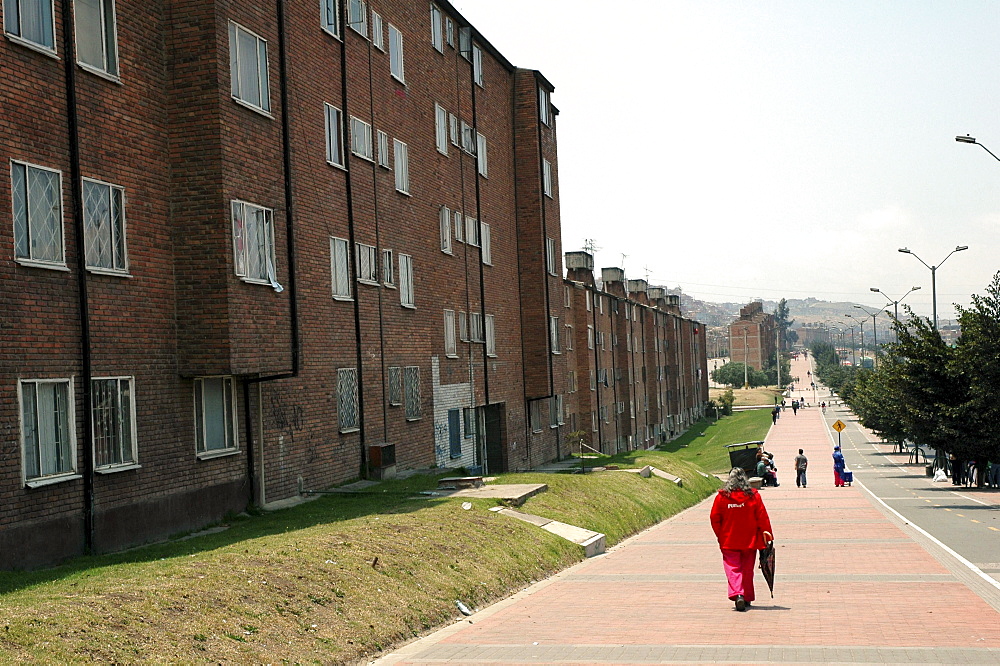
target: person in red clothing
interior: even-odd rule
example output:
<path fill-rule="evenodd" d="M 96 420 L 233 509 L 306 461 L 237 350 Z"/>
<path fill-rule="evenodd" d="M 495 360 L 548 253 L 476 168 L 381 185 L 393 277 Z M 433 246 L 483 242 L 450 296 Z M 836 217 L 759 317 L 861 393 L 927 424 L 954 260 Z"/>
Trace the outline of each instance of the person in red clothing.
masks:
<path fill-rule="evenodd" d="M 728 598 L 735 602 L 736 611 L 745 611 L 755 599 L 753 579 L 757 552 L 773 539 L 769 517 L 759 493 L 750 486 L 744 470 L 738 467 L 731 470 L 728 480 L 717 494 L 711 512 L 711 523 L 719 543 L 728 584 Z"/>

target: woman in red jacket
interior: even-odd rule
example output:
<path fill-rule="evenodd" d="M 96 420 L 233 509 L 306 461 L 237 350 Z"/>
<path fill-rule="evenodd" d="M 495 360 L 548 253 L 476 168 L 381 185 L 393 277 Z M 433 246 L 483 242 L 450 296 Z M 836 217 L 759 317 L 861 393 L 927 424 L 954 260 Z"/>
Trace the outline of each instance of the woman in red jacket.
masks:
<path fill-rule="evenodd" d="M 768 514 L 759 493 L 750 487 L 744 469 L 733 467 L 728 480 L 716 496 L 711 513 L 711 522 L 722 553 L 724 568 L 728 582 L 729 599 L 734 601 L 737 611 L 745 611 L 755 599 L 753 580 L 757 551 L 764 548 L 773 538 Z"/>

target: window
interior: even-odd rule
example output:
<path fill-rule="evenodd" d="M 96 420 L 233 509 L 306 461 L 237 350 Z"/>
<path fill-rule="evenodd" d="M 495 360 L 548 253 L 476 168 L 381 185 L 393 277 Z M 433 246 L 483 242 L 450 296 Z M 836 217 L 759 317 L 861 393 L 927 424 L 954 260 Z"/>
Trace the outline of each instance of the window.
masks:
<path fill-rule="evenodd" d="M 373 160 L 372 141 L 372 129 L 370 124 L 358 118 L 351 116 L 351 149 L 353 153 L 365 159 L 369 160 Z"/>
<path fill-rule="evenodd" d="M 592 422 L 592 431 L 596 432 L 597 430 L 598 432 L 598 414 L 595 412 L 591 412 Z"/>
<path fill-rule="evenodd" d="M 390 249 L 382 249 L 382 281 L 385 286 L 391 287 L 395 285 L 394 274 L 394 270 L 393 251 Z"/>
<path fill-rule="evenodd" d="M 481 252 L 483 264 L 492 265 L 491 246 L 491 229 L 489 224 L 485 223 L 481 223 L 480 227 L 481 237 Z"/>
<path fill-rule="evenodd" d="M 76 25 L 76 46 L 78 59 L 83 64 L 113 76 L 118 76 L 117 42 L 114 0 L 75 0 L 74 6 Z"/>
<path fill-rule="evenodd" d="M 568 324 L 565 327 L 565 350 L 569 351 L 573 350 L 573 327 Z"/>
<path fill-rule="evenodd" d="M 550 198 L 553 196 L 552 183 L 552 170 L 551 163 L 547 160 L 543 160 L 543 193 Z"/>
<path fill-rule="evenodd" d="M 412 258 L 411 255 L 399 254 L 399 271 L 400 293 L 401 304 L 405 307 L 415 307 L 414 294 Z"/>
<path fill-rule="evenodd" d="M 485 335 L 486 355 L 490 357 L 496 357 L 495 324 L 494 315 L 488 313 L 485 317 Z"/>
<path fill-rule="evenodd" d="M 560 343 L 560 332 L 561 334 L 559 317 L 549 317 L 550 322 L 549 329 L 551 351 L 554 354 L 561 354 Z"/>
<path fill-rule="evenodd" d="M 11 168 L 13 213 L 15 244 L 15 255 L 17 259 L 45 264 L 65 265 L 61 202 L 61 174 L 56 171 L 12 161 Z"/>
<path fill-rule="evenodd" d="M 590 291 L 586 291 L 586 309 L 587 311 L 591 311 L 592 307 L 592 296 Z"/>
<path fill-rule="evenodd" d="M 348 26 L 367 39 L 368 34 L 367 5 L 363 0 L 348 0 Z"/>
<path fill-rule="evenodd" d="M 338 0 L 320 0 L 321 18 L 321 27 L 327 32 L 339 38 L 341 35 L 339 20 L 340 15 L 339 10 Z"/>
<path fill-rule="evenodd" d="M 378 280 L 377 251 L 376 247 L 358 243 L 356 243 L 358 280 L 360 282 L 371 284 L 377 284 Z"/>
<path fill-rule="evenodd" d="M 475 434 L 475 409 L 467 407 L 463 409 L 463 422 L 464 438 L 472 438 Z"/>
<path fill-rule="evenodd" d="M 88 268 L 105 270 L 123 273 L 128 271 L 125 236 L 125 217 L 123 208 L 124 192 L 122 188 L 89 179 L 83 179 L 83 190 L 84 223 L 86 242 L 86 261 Z"/>
<path fill-rule="evenodd" d="M 390 406 L 398 406 L 402 404 L 402 374 L 400 366 L 388 367 L 388 399 Z"/>
<path fill-rule="evenodd" d="M 482 314 L 477 312 L 469 312 L 469 329 L 470 339 L 472 342 L 481 343 L 485 341 L 484 334 Z"/>
<path fill-rule="evenodd" d="M 457 117 L 453 114 L 449 113 L 449 134 L 450 142 L 457 147 L 459 145 L 458 136 L 458 130 L 459 126 Z"/>
<path fill-rule="evenodd" d="M 463 216 L 461 212 L 455 209 L 454 214 L 454 218 L 455 240 L 462 243 L 464 238 L 463 229 L 464 229 Z"/>
<path fill-rule="evenodd" d="M 76 471 L 76 450 L 73 409 L 74 404 L 71 380 L 27 380 L 19 383 L 21 407 L 22 439 L 25 481 L 71 474 Z"/>
<path fill-rule="evenodd" d="M 461 121 L 462 145 L 462 149 L 470 155 L 475 155 L 476 147 L 476 133 L 473 127 L 468 125 L 465 121 Z"/>
<path fill-rule="evenodd" d="M 339 431 L 343 433 L 359 430 L 358 377 L 356 368 L 338 368 L 337 373 L 337 402 Z"/>
<path fill-rule="evenodd" d="M 588 325 L 587 337 L 588 339 L 588 349 L 594 349 L 595 343 L 594 328 L 592 325 Z"/>
<path fill-rule="evenodd" d="M 443 49 L 442 18 L 440 9 L 433 4 L 430 6 L 431 38 L 433 47 L 438 51 L 443 53 Z"/>
<path fill-rule="evenodd" d="M 395 187 L 398 192 L 409 194 L 408 150 L 408 145 L 396 139 L 393 140 L 394 154 L 395 178 Z"/>
<path fill-rule="evenodd" d="M 489 176 L 488 175 L 487 144 L 485 136 L 477 132 L 477 161 L 479 174 L 485 177 Z"/>
<path fill-rule="evenodd" d="M 91 406 L 95 465 L 98 469 L 135 465 L 137 460 L 136 441 L 135 408 L 133 385 L 133 379 L 128 377 L 93 379 L 91 385 Z"/>
<path fill-rule="evenodd" d="M 235 23 L 229 23 L 230 48 L 231 92 L 233 98 L 261 111 L 270 112 L 269 97 L 267 55 L 267 44 L 265 40 Z"/>
<path fill-rule="evenodd" d="M 546 125 L 550 125 L 550 116 L 551 112 L 550 105 L 549 92 L 543 88 L 539 87 L 538 92 L 539 90 L 539 117 L 542 123 Z"/>
<path fill-rule="evenodd" d="M 576 378 L 576 371 L 569 371 L 567 379 L 567 389 L 569 393 L 574 393 L 577 391 Z"/>
<path fill-rule="evenodd" d="M 404 369 L 403 382 L 404 386 L 405 416 L 406 420 L 416 420 L 421 418 L 420 369 L 419 366 L 406 366 Z"/>
<path fill-rule="evenodd" d="M 349 300 L 352 296 L 350 270 L 350 257 L 348 249 L 348 241 L 340 238 L 331 237 L 330 243 L 332 295 L 337 300 Z"/>
<path fill-rule="evenodd" d="M 52 0 L 3 0 L 5 31 L 10 35 L 50 51 L 55 51 L 54 36 L 54 16 Z"/>
<path fill-rule="evenodd" d="M 451 228 L 451 212 L 449 208 L 442 206 L 439 212 L 441 251 L 452 255 Z"/>
<path fill-rule="evenodd" d="M 236 450 L 236 413 L 234 383 L 233 377 L 210 377 L 194 379 L 195 416 L 196 426 L 196 452 L 201 456 Z"/>
<path fill-rule="evenodd" d="M 466 224 L 465 236 L 467 244 L 475 246 L 479 246 L 480 242 L 479 235 L 479 228 L 478 221 L 474 218 L 466 216 L 465 220 Z"/>
<path fill-rule="evenodd" d="M 435 106 L 435 137 L 437 150 L 444 155 L 448 155 L 448 113 L 443 107 L 436 103 Z"/>
<path fill-rule="evenodd" d="M 546 238 L 546 268 L 549 274 L 554 276 L 557 275 L 557 269 L 556 244 L 554 238 Z"/>
<path fill-rule="evenodd" d="M 542 401 L 540 400 L 529 401 L 529 419 L 531 430 L 534 432 L 541 432 L 542 428 L 542 416 L 541 411 Z"/>
<path fill-rule="evenodd" d="M 555 428 L 564 423 L 563 410 L 563 395 L 553 395 L 550 400 L 550 427 Z"/>
<path fill-rule="evenodd" d="M 566 308 L 571 308 L 571 291 L 569 286 L 564 286 L 564 303 Z"/>
<path fill-rule="evenodd" d="M 475 83 L 481 87 L 484 86 L 482 63 L 482 50 L 476 45 L 472 45 L 472 51 L 473 73 Z"/>
<path fill-rule="evenodd" d="M 446 41 L 449 46 L 454 47 L 454 24 L 451 18 L 445 17 L 445 25 Z"/>
<path fill-rule="evenodd" d="M 467 26 L 459 29 L 459 51 L 461 56 L 467 59 L 470 59 L 471 43 L 471 28 Z"/>
<path fill-rule="evenodd" d="M 469 322 L 467 313 L 463 311 L 459 311 L 459 339 L 464 342 L 469 342 Z"/>
<path fill-rule="evenodd" d="M 282 290 L 276 280 L 272 210 L 242 201 L 234 200 L 232 206 L 235 273 L 246 281 L 272 285 L 278 291 Z"/>
<path fill-rule="evenodd" d="M 392 76 L 401 82 L 405 84 L 404 69 L 403 40 L 403 34 L 394 26 L 389 23 L 389 42 L 390 64 L 390 72 Z"/>
<path fill-rule="evenodd" d="M 590 369 L 589 373 L 590 385 L 590 391 L 596 391 L 596 380 L 594 371 Z"/>
<path fill-rule="evenodd" d="M 378 156 L 378 165 L 387 169 L 391 169 L 389 158 L 389 145 L 387 133 L 381 130 L 377 130 Z"/>
<path fill-rule="evenodd" d="M 344 167 L 343 135 L 342 112 L 337 108 L 329 104 L 325 104 L 326 161 L 333 165 Z"/>
<path fill-rule="evenodd" d="M 455 326 L 455 310 L 444 309 L 444 340 L 445 356 L 452 358 L 457 358 L 457 346 Z"/>
<path fill-rule="evenodd" d="M 383 18 L 377 13 L 372 11 L 372 33 L 371 38 L 373 46 L 384 52 L 384 42 L 383 37 L 384 33 L 383 26 Z"/>

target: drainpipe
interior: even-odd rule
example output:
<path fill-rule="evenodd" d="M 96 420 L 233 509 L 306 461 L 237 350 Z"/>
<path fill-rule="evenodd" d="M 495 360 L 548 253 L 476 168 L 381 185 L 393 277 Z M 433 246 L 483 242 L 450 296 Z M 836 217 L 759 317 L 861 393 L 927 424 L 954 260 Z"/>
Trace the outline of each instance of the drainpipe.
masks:
<path fill-rule="evenodd" d="M 284 177 L 284 189 L 288 278 L 291 360 L 291 371 L 254 378 L 248 378 L 243 381 L 244 424 L 247 440 L 247 476 L 249 480 L 249 499 L 252 504 L 263 489 L 257 489 L 256 464 L 253 437 L 253 421 L 251 411 L 250 387 L 261 383 L 298 377 L 300 370 L 300 333 L 297 302 L 296 275 L 296 263 L 293 216 L 293 191 L 291 173 L 290 125 L 287 81 L 288 77 L 287 66 L 285 7 L 285 0 L 277 0 L 277 11 L 280 93 L 281 103 L 282 153 Z M 263 459 L 260 463 L 263 470 Z"/>
<path fill-rule="evenodd" d="M 481 206 L 481 194 L 479 166 L 480 157 L 479 153 L 478 138 L 477 96 L 476 92 L 477 84 L 475 80 L 475 60 L 472 48 L 472 37 L 470 32 L 470 74 L 472 123 L 476 144 L 476 157 L 474 161 L 475 175 L 475 194 L 476 216 L 478 228 L 479 243 L 478 264 L 481 318 L 485 339 L 486 312 L 485 274 L 483 260 Z M 483 353 L 483 364 L 484 400 L 486 405 L 490 405 L 489 361 L 484 342 Z"/>
<path fill-rule="evenodd" d="M 95 532 L 94 508 L 95 502 L 93 440 L 92 435 L 93 421 L 91 408 L 92 352 L 86 258 L 85 232 L 83 219 L 82 178 L 80 160 L 80 142 L 75 82 L 76 67 L 72 33 L 66 26 L 75 24 L 71 0 L 62 0 L 62 12 L 65 19 L 63 32 L 64 70 L 67 106 L 67 122 L 70 164 L 71 193 L 77 260 L 77 289 L 81 336 L 81 343 L 83 423 L 82 443 L 83 473 L 83 495 L 84 547 L 87 553 L 93 552 Z"/>

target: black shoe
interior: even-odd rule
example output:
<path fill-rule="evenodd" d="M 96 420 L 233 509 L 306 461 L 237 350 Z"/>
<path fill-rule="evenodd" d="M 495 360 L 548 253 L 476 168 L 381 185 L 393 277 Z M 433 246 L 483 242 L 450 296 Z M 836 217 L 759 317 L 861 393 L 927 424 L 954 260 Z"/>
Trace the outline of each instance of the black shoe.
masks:
<path fill-rule="evenodd" d="M 742 612 L 746 611 L 747 607 L 748 607 L 747 603 L 742 595 L 738 595 L 735 601 L 735 606 L 736 610 Z"/>

